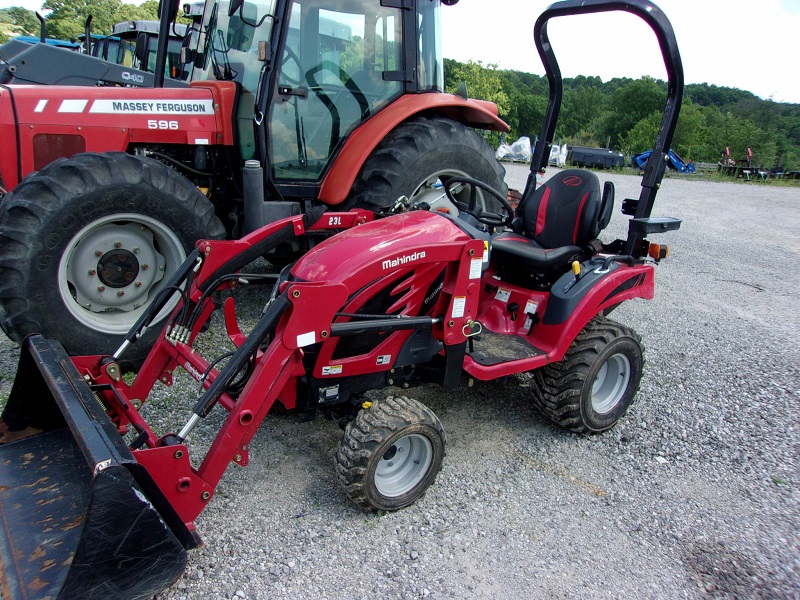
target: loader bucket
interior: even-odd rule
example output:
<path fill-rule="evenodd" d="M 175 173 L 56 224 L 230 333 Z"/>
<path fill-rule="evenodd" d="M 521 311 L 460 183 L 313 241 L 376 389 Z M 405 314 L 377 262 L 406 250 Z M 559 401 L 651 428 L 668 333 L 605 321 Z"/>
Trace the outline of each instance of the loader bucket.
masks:
<path fill-rule="evenodd" d="M 141 474 L 142 470 L 98 401 L 59 343 L 34 335 L 24 340 L 18 372 L 0 422 L 0 590 L 5 600 L 53 598 L 148 598 L 167 587 L 183 573 L 187 551 L 156 508 L 165 502 Z"/>

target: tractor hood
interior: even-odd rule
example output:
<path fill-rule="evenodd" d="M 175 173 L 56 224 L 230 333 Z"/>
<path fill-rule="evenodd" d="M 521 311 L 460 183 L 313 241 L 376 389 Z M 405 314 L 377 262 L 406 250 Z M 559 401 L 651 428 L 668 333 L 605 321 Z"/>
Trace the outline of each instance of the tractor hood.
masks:
<path fill-rule="evenodd" d="M 195 86 L 180 89 L 64 86 L 0 86 L 0 134 L 3 140 L 15 140 L 16 144 L 5 144 L 0 155 L 0 174 L 9 192 L 29 172 L 40 169 L 59 157 L 68 157 L 81 152 L 128 151 L 130 144 L 154 144 L 207 145 L 232 142 L 231 129 L 231 116 L 226 109 L 227 103 L 219 100 L 219 96 L 228 94 L 225 87 L 236 84 L 217 81 L 217 85 Z M 33 149 L 17 156 L 18 148 Z"/>
<path fill-rule="evenodd" d="M 308 281 L 343 281 L 358 273 L 388 273 L 399 268 L 412 266 L 416 262 L 429 260 L 437 249 L 456 242 L 470 240 L 471 236 L 461 229 L 454 220 L 436 213 L 420 210 L 375 221 L 343 232 L 318 245 L 300 259 L 292 270 L 292 274 L 298 279 Z"/>

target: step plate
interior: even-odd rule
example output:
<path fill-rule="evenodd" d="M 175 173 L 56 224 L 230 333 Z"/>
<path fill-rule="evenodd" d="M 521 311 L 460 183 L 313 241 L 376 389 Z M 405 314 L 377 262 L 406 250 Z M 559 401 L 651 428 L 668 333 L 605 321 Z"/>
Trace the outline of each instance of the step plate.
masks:
<path fill-rule="evenodd" d="M 488 366 L 520 359 L 530 358 L 544 354 L 544 351 L 529 344 L 517 335 L 498 334 L 485 330 L 473 342 L 474 350 L 468 354 L 477 363 L 484 366 Z"/>

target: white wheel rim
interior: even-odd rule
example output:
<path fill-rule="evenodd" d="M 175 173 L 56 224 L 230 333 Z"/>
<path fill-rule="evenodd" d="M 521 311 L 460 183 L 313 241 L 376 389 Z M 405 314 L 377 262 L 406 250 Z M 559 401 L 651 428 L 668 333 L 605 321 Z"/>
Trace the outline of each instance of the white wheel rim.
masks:
<path fill-rule="evenodd" d="M 423 435 L 412 434 L 400 438 L 386 451 L 380 459 L 376 468 L 374 480 L 378 492 L 384 496 L 392 498 L 401 496 L 407 493 L 423 480 L 433 460 L 433 448 L 429 439 Z"/>
<path fill-rule="evenodd" d="M 127 332 L 186 257 L 183 245 L 171 229 L 158 220 L 137 213 L 120 213 L 101 218 L 84 227 L 69 241 L 59 263 L 58 274 L 58 286 L 63 303 L 79 323 L 99 332 L 117 335 Z M 180 300 L 176 295 L 159 313 L 154 322 L 164 318 Z"/>
<path fill-rule="evenodd" d="M 592 386 L 591 397 L 592 407 L 594 411 L 600 414 L 608 413 L 616 407 L 626 392 L 631 376 L 631 366 L 629 358 L 625 354 L 617 353 L 608 358 L 601 367 L 596 376 Z"/>

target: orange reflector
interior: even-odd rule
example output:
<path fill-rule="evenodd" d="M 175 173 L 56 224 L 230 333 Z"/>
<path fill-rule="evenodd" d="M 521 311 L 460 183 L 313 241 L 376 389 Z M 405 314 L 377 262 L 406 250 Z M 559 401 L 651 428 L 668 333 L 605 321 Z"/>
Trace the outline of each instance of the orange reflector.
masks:
<path fill-rule="evenodd" d="M 649 245 L 648 254 L 650 257 L 657 261 L 667 258 L 669 254 L 669 250 L 667 245 L 656 244 L 651 242 Z"/>
<path fill-rule="evenodd" d="M 440 207 L 436 209 L 436 212 L 450 214 L 450 209 L 446 207 Z"/>

